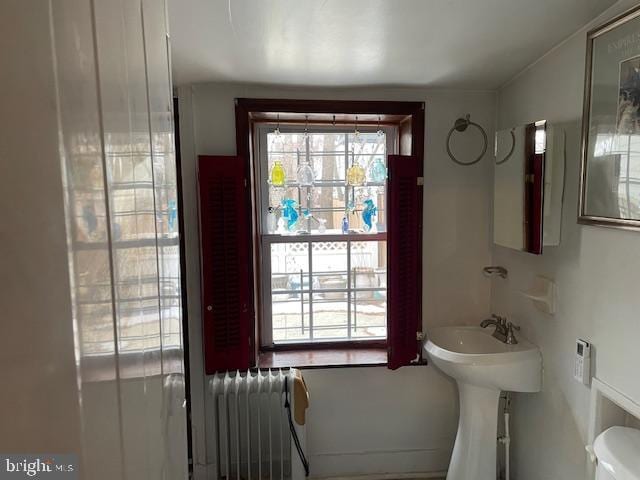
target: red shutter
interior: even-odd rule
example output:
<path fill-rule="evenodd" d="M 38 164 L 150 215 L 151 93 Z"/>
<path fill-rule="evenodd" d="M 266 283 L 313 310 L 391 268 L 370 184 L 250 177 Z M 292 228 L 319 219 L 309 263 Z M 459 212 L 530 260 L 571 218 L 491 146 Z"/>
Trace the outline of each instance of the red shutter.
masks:
<path fill-rule="evenodd" d="M 542 254 L 543 246 L 543 217 L 544 163 L 544 154 L 533 154 L 532 163 L 531 181 L 528 185 L 531 189 L 531 207 L 529 220 L 530 224 L 528 231 L 529 237 L 529 247 L 528 251 L 535 254 Z"/>
<path fill-rule="evenodd" d="M 203 317 L 203 341 L 206 373 L 249 368 L 251 354 L 252 297 L 250 225 L 250 206 L 246 191 L 247 167 L 244 159 L 234 156 L 199 156 L 198 168 L 200 211 L 201 270 Z"/>
<path fill-rule="evenodd" d="M 535 153 L 535 143 L 536 133 L 539 127 L 534 124 L 530 124 L 526 126 L 525 161 L 525 203 L 524 210 L 525 222 L 524 226 L 525 236 L 525 245 L 524 250 L 530 253 L 537 254 L 541 254 L 543 247 L 543 193 L 544 171 L 544 154 Z"/>
<path fill-rule="evenodd" d="M 421 344 L 416 338 L 416 334 L 422 331 L 422 233 L 422 165 L 416 156 L 388 155 L 389 172 L 388 193 L 388 231 L 387 235 L 388 267 L 388 368 L 396 369 L 412 362 L 420 352 Z"/>

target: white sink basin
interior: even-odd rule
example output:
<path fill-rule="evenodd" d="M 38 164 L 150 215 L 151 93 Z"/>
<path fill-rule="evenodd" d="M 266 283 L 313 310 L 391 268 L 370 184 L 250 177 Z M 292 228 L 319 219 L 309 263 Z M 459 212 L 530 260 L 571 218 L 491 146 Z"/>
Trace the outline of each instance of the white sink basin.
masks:
<path fill-rule="evenodd" d="M 443 372 L 457 381 L 460 399 L 460 415 L 457 436 L 446 480 L 496 480 L 497 418 L 500 394 L 502 390 L 518 392 L 537 392 L 541 389 L 542 360 L 539 348 L 518 335 L 518 344 L 508 345 L 491 336 L 495 327 L 467 327 L 456 326 L 431 329 L 427 332 L 428 340 L 424 347 L 432 363 Z"/>
<path fill-rule="evenodd" d="M 486 329 L 479 327 L 456 327 L 442 327 L 429 330 L 425 348 L 431 361 L 442 371 L 458 381 L 481 387 L 518 392 L 539 392 L 541 387 L 541 357 L 538 347 L 520 337 L 515 345 L 505 344 L 492 336 L 493 326 Z"/>

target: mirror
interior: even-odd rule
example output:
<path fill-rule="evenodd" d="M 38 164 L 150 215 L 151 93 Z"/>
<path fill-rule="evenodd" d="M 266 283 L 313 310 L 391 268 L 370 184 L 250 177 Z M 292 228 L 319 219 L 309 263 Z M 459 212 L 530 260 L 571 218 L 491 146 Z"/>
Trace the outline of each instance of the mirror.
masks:
<path fill-rule="evenodd" d="M 544 246 L 557 246 L 560 242 L 560 236 L 565 169 L 565 132 L 562 127 L 551 125 L 544 120 L 496 132 L 495 148 L 494 189 L 494 244 L 534 254 L 541 254 Z"/>

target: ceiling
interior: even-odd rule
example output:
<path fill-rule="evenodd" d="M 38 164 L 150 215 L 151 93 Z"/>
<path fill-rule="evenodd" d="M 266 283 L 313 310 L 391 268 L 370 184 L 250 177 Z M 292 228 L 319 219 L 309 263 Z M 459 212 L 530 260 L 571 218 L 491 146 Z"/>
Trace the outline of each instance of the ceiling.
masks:
<path fill-rule="evenodd" d="M 495 89 L 508 80 L 555 45 L 576 31 L 613 4 L 616 0 L 168 0 L 175 85 L 209 81 L 222 81 L 311 86 L 411 85 L 454 88 Z"/>

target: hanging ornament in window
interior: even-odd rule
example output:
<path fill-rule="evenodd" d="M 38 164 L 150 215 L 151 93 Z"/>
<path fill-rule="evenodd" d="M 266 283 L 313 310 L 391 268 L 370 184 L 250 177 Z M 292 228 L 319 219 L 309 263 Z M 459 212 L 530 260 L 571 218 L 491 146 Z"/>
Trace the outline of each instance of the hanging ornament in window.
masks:
<path fill-rule="evenodd" d="M 349 224 L 348 213 L 345 212 L 345 214 L 342 220 L 341 229 L 342 233 L 344 234 L 348 234 L 349 232 Z"/>
<path fill-rule="evenodd" d="M 294 199 L 286 198 L 281 201 L 282 209 L 282 218 L 285 220 L 287 229 L 292 230 L 298 221 L 299 215 L 296 209 L 297 207 L 297 203 Z"/>
<path fill-rule="evenodd" d="M 277 124 L 275 129 L 273 133 L 274 133 L 276 140 L 282 142 L 281 132 L 279 126 L 280 128 L 279 118 L 279 114 L 277 114 Z"/>
<path fill-rule="evenodd" d="M 364 226 L 364 230 L 367 232 L 372 232 L 374 220 L 377 215 L 377 208 L 374 203 L 372 199 L 368 199 L 363 202 L 364 206 L 361 214 Z"/>
<path fill-rule="evenodd" d="M 325 233 L 326 231 L 326 224 L 327 220 L 322 218 L 318 218 L 314 217 L 317 220 L 318 224 L 318 233 Z"/>
<path fill-rule="evenodd" d="M 371 198 L 372 192 L 370 188 L 364 187 L 353 188 L 353 201 L 356 204 L 362 204 L 367 199 Z M 350 205 L 352 206 L 351 211 L 355 211 L 355 205 Z"/>
<path fill-rule="evenodd" d="M 280 159 L 276 159 L 270 171 L 268 182 L 271 186 L 278 187 L 284 186 L 286 181 L 286 175 L 285 170 Z M 284 150 L 284 139 L 282 133 L 281 135 L 279 120 L 279 114 L 278 116 L 277 125 L 273 132 L 274 138 L 272 146 L 271 145 L 270 156 L 274 153 L 279 156 L 283 154 Z"/>
<path fill-rule="evenodd" d="M 298 149 L 297 154 L 298 159 L 297 180 L 299 186 L 312 186 L 315 180 L 315 176 L 313 170 L 309 164 L 308 159 L 302 160 L 300 158 L 300 152 Z"/>
<path fill-rule="evenodd" d="M 269 188 L 269 205 L 273 205 L 277 206 L 278 209 L 281 204 L 282 199 L 286 196 L 287 189 L 283 188 Z"/>
<path fill-rule="evenodd" d="M 276 208 L 270 206 L 269 208 L 268 206 L 267 221 L 267 233 L 272 234 L 276 232 L 277 226 L 276 212 Z"/>
<path fill-rule="evenodd" d="M 326 224 L 327 220 L 323 218 L 318 218 L 313 215 L 309 209 L 306 209 L 302 212 L 305 219 L 308 220 L 314 221 L 318 226 L 318 233 L 325 233 L 326 231 Z"/>
<path fill-rule="evenodd" d="M 356 140 L 356 141 L 360 141 L 360 132 L 358 126 L 358 118 L 356 115 L 355 119 L 354 136 Z"/>
<path fill-rule="evenodd" d="M 284 187 L 286 179 L 286 175 L 285 170 L 280 160 L 276 160 L 273 165 L 271 169 L 270 176 L 270 185 L 277 187 Z"/>
<path fill-rule="evenodd" d="M 365 173 L 364 169 L 355 159 L 355 155 L 352 151 L 352 162 L 351 166 L 347 169 L 347 184 L 350 186 L 362 186 L 365 182 Z"/>
<path fill-rule="evenodd" d="M 378 183 L 383 183 L 387 178 L 387 168 L 384 163 L 380 157 L 375 157 L 370 163 L 368 167 L 367 178 L 367 182 Z"/>

